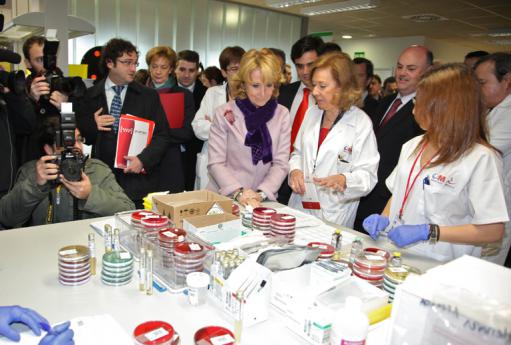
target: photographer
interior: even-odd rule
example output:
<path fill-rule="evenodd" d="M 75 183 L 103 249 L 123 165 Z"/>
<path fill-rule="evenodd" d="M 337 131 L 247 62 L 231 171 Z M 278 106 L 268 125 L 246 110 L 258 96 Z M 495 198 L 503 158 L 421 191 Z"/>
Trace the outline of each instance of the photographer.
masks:
<path fill-rule="evenodd" d="M 13 189 L 0 200 L 0 219 L 4 226 L 13 227 L 18 227 L 26 225 L 37 225 L 110 215 L 122 211 L 134 209 L 134 205 L 117 183 L 110 169 L 101 161 L 94 159 L 86 159 L 78 181 L 71 181 L 60 172 L 55 160 L 62 151 L 62 147 L 56 147 L 56 129 L 51 125 L 47 124 L 38 136 L 39 147 L 43 149 L 41 158 L 26 163 L 20 169 L 17 181 Z M 76 129 L 76 140 L 73 147 L 66 147 L 66 152 L 72 151 L 74 156 L 81 160 L 81 137 Z M 62 168 L 64 160 L 60 162 L 61 171 L 66 172 Z"/>

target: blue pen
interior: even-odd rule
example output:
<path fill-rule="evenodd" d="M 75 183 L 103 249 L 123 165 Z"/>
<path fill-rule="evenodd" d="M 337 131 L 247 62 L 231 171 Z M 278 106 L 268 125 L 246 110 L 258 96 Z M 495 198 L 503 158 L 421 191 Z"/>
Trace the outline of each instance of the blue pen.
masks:
<path fill-rule="evenodd" d="M 427 176 L 423 179 L 423 190 L 425 185 L 430 185 L 429 175 Z"/>

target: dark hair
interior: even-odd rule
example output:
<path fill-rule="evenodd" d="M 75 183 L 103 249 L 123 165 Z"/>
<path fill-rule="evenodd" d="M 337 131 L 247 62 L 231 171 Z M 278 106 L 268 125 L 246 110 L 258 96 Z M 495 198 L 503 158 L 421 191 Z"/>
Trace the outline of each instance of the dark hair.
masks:
<path fill-rule="evenodd" d="M 198 71 L 199 69 L 200 61 L 200 57 L 198 53 L 194 51 L 190 50 L 183 50 L 178 53 L 177 58 L 177 63 L 180 60 L 189 61 L 187 62 L 195 63 Z"/>
<path fill-rule="evenodd" d="M 379 75 L 378 74 L 374 74 L 373 77 L 373 78 L 377 80 L 379 84 L 382 84 L 382 81 Z"/>
<path fill-rule="evenodd" d="M 490 61 L 494 63 L 494 73 L 496 77 L 499 82 L 503 79 L 505 75 L 511 72 L 511 54 L 502 52 L 498 52 L 486 56 L 482 58 L 475 64 L 474 69 L 475 69 L 482 63 Z"/>
<path fill-rule="evenodd" d="M 354 64 L 365 64 L 366 68 L 366 78 L 369 80 L 374 74 L 374 68 L 373 63 L 369 60 L 365 58 L 359 57 L 357 57 L 353 59 Z"/>
<path fill-rule="evenodd" d="M 322 55 L 329 52 L 342 52 L 342 49 L 337 43 L 333 42 L 325 42 L 322 46 L 321 51 L 319 55 Z"/>
<path fill-rule="evenodd" d="M 284 66 L 286 62 L 286 56 L 284 51 L 280 49 L 276 48 L 267 48 L 274 54 L 282 59 Z"/>
<path fill-rule="evenodd" d="M 230 47 L 227 47 L 224 49 L 222 51 L 219 58 L 220 68 L 225 71 L 226 71 L 229 64 L 234 63 L 239 63 L 245 51 L 242 47 L 238 46 L 234 46 Z"/>
<path fill-rule="evenodd" d="M 391 77 L 387 77 L 384 81 L 383 84 L 383 88 L 385 89 L 387 85 L 387 84 L 391 83 L 395 83 L 396 81 L 395 77 L 393 76 L 389 76 Z"/>
<path fill-rule="evenodd" d="M 147 81 L 150 77 L 150 74 L 147 69 L 140 69 L 138 70 L 137 70 L 134 76 L 134 81 L 135 81 L 143 85 L 146 85 Z"/>
<path fill-rule="evenodd" d="M 126 40 L 118 38 L 113 38 L 107 42 L 107 44 L 103 47 L 101 57 L 100 64 L 100 68 L 102 72 L 105 76 L 109 74 L 109 70 L 106 64 L 111 61 L 116 65 L 116 60 L 124 54 L 127 53 L 136 53 L 138 56 L 139 54 L 136 47 L 130 42 Z"/>
<path fill-rule="evenodd" d="M 475 58 L 481 58 L 486 56 L 489 55 L 489 52 L 480 50 L 476 51 L 474 51 L 470 52 L 465 55 L 464 59 Z"/>
<path fill-rule="evenodd" d="M 225 79 L 222 74 L 220 69 L 215 66 L 211 66 L 206 68 L 203 72 L 208 80 L 215 80 L 217 83 L 217 85 L 222 85 L 225 80 Z"/>
<path fill-rule="evenodd" d="M 52 122 L 44 121 L 37 125 L 38 129 L 35 136 L 35 140 L 37 144 L 37 148 L 41 155 L 45 155 L 44 146 L 45 145 L 53 146 L 56 142 L 56 133 L 58 124 Z"/>
<path fill-rule="evenodd" d="M 319 56 L 322 50 L 321 50 L 324 43 L 322 39 L 319 37 L 309 35 L 301 38 L 293 44 L 291 51 L 291 58 L 294 64 L 296 59 L 300 58 L 304 53 L 311 51 L 315 51 Z"/>
<path fill-rule="evenodd" d="M 45 40 L 46 39 L 42 36 L 31 36 L 24 42 L 22 50 L 23 50 L 23 54 L 25 59 L 29 60 L 30 56 L 29 52 L 31 47 L 35 44 L 42 46 L 44 46 Z"/>
<path fill-rule="evenodd" d="M 427 64 L 430 66 L 432 66 L 434 61 L 434 56 L 431 50 L 430 50 L 426 48 L 426 52 Z"/>

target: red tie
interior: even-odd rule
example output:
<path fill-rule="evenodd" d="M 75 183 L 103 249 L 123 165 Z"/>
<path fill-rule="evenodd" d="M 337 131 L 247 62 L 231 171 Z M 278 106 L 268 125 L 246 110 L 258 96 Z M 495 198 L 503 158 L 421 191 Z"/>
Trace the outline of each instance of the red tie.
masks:
<path fill-rule="evenodd" d="M 309 95 L 310 91 L 308 88 L 304 88 L 303 91 L 303 97 L 296 114 L 292 125 L 291 138 L 291 143 L 290 152 L 293 152 L 293 146 L 298 133 L 304 118 L 306 112 L 308 108 L 309 100 Z"/>
<path fill-rule="evenodd" d="M 395 114 L 402 103 L 401 99 L 400 98 L 396 98 L 398 99 L 395 99 L 387 114 L 384 118 L 379 127 L 379 129 L 380 129 L 386 125 Z"/>

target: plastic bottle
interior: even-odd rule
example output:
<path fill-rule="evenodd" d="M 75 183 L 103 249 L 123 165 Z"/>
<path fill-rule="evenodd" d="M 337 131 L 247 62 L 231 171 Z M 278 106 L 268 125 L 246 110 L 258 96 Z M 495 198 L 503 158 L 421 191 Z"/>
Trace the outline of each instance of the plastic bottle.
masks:
<path fill-rule="evenodd" d="M 365 343 L 368 331 L 369 323 L 368 317 L 362 312 L 362 302 L 359 298 L 352 296 L 348 296 L 345 303 L 345 307 L 339 311 L 335 317 L 332 329 L 330 344 L 333 345 L 364 345 Z"/>
<path fill-rule="evenodd" d="M 350 255 L 350 262 L 353 263 L 355 259 L 363 250 L 363 243 L 361 238 L 360 237 L 356 237 L 353 241 L 352 243 Z"/>
<path fill-rule="evenodd" d="M 391 259 L 390 266 L 393 267 L 400 268 L 402 264 L 401 253 L 397 251 L 393 252 L 393 255 Z"/>

